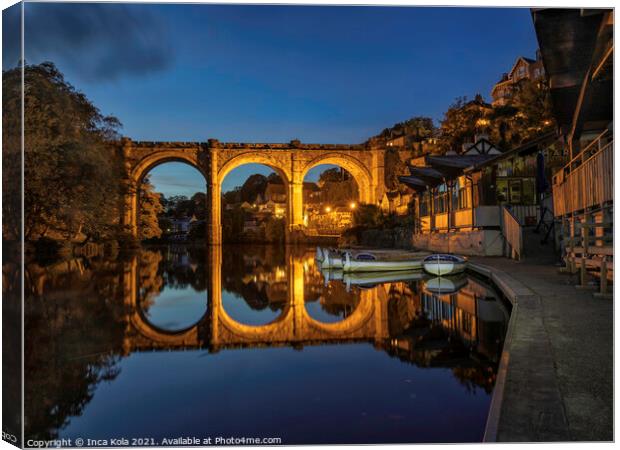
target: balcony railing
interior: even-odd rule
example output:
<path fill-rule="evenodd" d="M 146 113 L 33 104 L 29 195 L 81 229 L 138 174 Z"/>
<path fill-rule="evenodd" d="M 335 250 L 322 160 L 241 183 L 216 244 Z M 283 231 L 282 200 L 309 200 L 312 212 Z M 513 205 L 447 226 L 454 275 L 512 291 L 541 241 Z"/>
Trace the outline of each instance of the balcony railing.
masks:
<path fill-rule="evenodd" d="M 607 130 L 600 135 L 553 177 L 554 215 L 558 217 L 592 208 L 613 201 L 613 139 Z"/>

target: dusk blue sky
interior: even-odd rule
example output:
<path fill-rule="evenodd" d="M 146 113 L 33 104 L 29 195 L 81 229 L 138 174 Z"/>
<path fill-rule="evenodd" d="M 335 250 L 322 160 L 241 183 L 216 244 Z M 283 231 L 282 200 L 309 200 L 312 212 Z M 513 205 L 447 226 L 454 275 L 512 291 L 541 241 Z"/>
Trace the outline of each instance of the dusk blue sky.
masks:
<path fill-rule="evenodd" d="M 457 96 L 473 97 L 477 92 L 489 99 L 491 86 L 510 68 L 518 55 L 533 57 L 537 46 L 529 9 L 507 8 L 465 8 L 205 5 L 85 4 L 25 3 L 26 60 L 31 63 L 53 60 L 69 81 L 85 93 L 104 113 L 116 115 L 123 124 L 122 134 L 137 140 L 205 141 L 210 138 L 241 142 L 287 142 L 293 139 L 316 143 L 359 143 L 393 124 L 416 115 L 430 116 L 438 123 L 444 112 Z M 205 187 L 197 172 L 190 179 L 175 166 L 158 170 L 169 179 L 180 178 L 183 184 L 195 182 L 198 191 Z M 232 173 L 225 189 L 244 181 L 252 169 Z M 4 53 L 5 68 L 17 55 Z"/>

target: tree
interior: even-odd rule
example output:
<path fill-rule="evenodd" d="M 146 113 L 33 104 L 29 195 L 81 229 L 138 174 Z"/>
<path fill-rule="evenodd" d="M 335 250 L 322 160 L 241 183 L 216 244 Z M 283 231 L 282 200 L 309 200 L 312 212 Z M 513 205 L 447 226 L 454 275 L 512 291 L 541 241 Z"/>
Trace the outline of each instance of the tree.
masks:
<path fill-rule="evenodd" d="M 222 237 L 225 242 L 236 242 L 243 232 L 245 218 L 245 214 L 243 210 L 239 208 L 231 210 L 224 210 L 222 214 Z"/>
<path fill-rule="evenodd" d="M 144 240 L 161 237 L 162 232 L 159 223 L 159 216 L 163 213 L 164 208 L 160 200 L 160 194 L 155 192 L 153 186 L 147 176 L 143 181 L 140 188 L 139 201 L 139 221 L 140 239 Z"/>
<path fill-rule="evenodd" d="M 264 194 L 267 184 L 267 179 L 264 175 L 258 174 L 253 174 L 248 178 L 242 186 L 240 192 L 241 201 L 249 202 L 250 203 L 254 202 L 259 194 L 262 195 Z"/>
<path fill-rule="evenodd" d="M 196 192 L 191 198 L 192 206 L 191 215 L 196 217 L 197 220 L 207 220 L 207 197 L 205 193 L 201 192 Z"/>
<path fill-rule="evenodd" d="M 348 204 L 352 201 L 356 201 L 359 197 L 358 189 L 356 181 L 352 178 L 350 178 L 344 181 L 326 181 L 321 187 L 321 198 L 322 202 L 334 205 L 343 204 Z"/>
<path fill-rule="evenodd" d="M 381 210 L 377 205 L 368 204 L 364 204 L 357 207 L 353 214 L 353 225 L 357 227 L 375 228 L 381 226 L 383 218 Z"/>
<path fill-rule="evenodd" d="M 553 129 L 554 123 L 551 107 L 551 101 L 548 86 L 543 82 L 524 79 L 513 87 L 513 95 L 507 105 L 495 107 L 491 119 L 491 127 L 490 136 L 493 142 L 502 148 L 511 148 L 530 140 L 541 134 Z"/>
<path fill-rule="evenodd" d="M 439 140 L 439 147 L 442 152 L 453 150 L 459 151 L 463 143 L 473 140 L 476 134 L 483 132 L 488 133 L 490 140 L 501 149 L 510 149 L 553 129 L 554 123 L 548 86 L 543 82 L 524 79 L 513 86 L 513 95 L 508 104 L 491 107 L 479 95 L 472 101 L 467 101 L 466 97 L 457 98 L 445 114 L 441 126 L 441 132 Z"/>
<path fill-rule="evenodd" d="M 285 236 L 285 220 L 282 218 L 271 217 L 266 220 L 265 227 L 265 241 L 273 243 L 280 243 L 284 242 Z"/>
<path fill-rule="evenodd" d="M 272 172 L 272 173 L 268 175 L 267 180 L 270 183 L 279 184 L 283 184 L 283 181 L 281 177 L 278 173 L 274 172 Z"/>
<path fill-rule="evenodd" d="M 123 168 L 122 157 L 116 145 L 120 123 L 115 117 L 105 116 L 80 92 L 67 82 L 52 62 L 46 62 L 38 65 L 25 65 L 24 70 L 24 100 L 25 112 L 24 175 L 26 180 L 24 194 L 25 211 L 24 238 L 31 241 L 44 236 L 67 240 L 101 239 L 113 236 L 119 231 Z M 20 143 L 14 132 L 21 129 L 21 69 L 15 68 L 3 73 L 3 137 L 5 141 L 5 175 L 2 180 L 6 198 L 13 199 L 19 197 Z M 6 218 L 11 222 L 4 226 L 9 239 L 17 237 L 16 205 L 10 201 L 3 209 Z"/>
<path fill-rule="evenodd" d="M 518 111 L 515 115 L 515 126 L 521 130 L 521 138 L 520 143 L 530 140 L 542 133 L 552 130 L 554 126 L 554 121 L 552 111 L 550 92 L 547 83 L 524 79 L 517 86 L 510 104 Z"/>
<path fill-rule="evenodd" d="M 232 190 L 226 192 L 222 194 L 223 205 L 234 204 L 241 203 L 241 187 L 237 186 Z"/>
<path fill-rule="evenodd" d="M 166 201 L 166 206 L 165 210 L 167 216 L 174 218 L 181 218 L 191 216 L 192 207 L 193 203 L 187 196 L 183 195 L 176 195 L 169 197 Z"/>
<path fill-rule="evenodd" d="M 451 150 L 460 151 L 464 143 L 468 141 L 472 141 L 476 133 L 485 130 L 487 126 L 486 122 L 488 114 L 492 111 L 492 107 L 484 102 L 482 96 L 478 94 L 472 101 L 468 101 L 466 97 L 459 97 L 455 101 L 447 110 L 441 123 L 441 132 L 439 138 L 439 146 L 442 152 L 446 152 Z"/>
<path fill-rule="evenodd" d="M 345 170 L 339 167 L 335 167 L 326 170 L 321 173 L 319 177 L 319 183 L 332 182 L 338 182 L 346 180 L 350 177 L 349 173 Z"/>
<path fill-rule="evenodd" d="M 436 129 L 432 119 L 425 116 L 415 116 L 403 122 L 397 123 L 390 128 L 386 128 L 376 137 L 383 139 L 389 139 L 393 137 L 405 136 L 409 142 L 419 142 L 433 135 Z"/>
<path fill-rule="evenodd" d="M 388 148 L 385 154 L 384 161 L 384 180 L 386 187 L 390 190 L 396 190 L 401 186 L 397 176 L 408 174 L 407 166 L 401 158 L 400 154 L 397 148 Z"/>

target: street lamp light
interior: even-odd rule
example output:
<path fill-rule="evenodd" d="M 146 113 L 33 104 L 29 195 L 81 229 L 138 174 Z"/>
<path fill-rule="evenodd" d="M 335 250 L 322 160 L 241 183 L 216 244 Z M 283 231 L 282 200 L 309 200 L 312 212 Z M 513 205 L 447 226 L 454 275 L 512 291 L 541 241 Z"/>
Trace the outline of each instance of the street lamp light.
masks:
<path fill-rule="evenodd" d="M 350 210 L 351 208 L 352 210 L 356 208 L 356 206 L 357 206 L 355 202 L 351 202 L 349 206 L 350 206 Z"/>
<path fill-rule="evenodd" d="M 330 206 L 326 206 L 325 208 L 325 212 L 329 213 L 330 211 L 331 213 L 331 208 Z"/>

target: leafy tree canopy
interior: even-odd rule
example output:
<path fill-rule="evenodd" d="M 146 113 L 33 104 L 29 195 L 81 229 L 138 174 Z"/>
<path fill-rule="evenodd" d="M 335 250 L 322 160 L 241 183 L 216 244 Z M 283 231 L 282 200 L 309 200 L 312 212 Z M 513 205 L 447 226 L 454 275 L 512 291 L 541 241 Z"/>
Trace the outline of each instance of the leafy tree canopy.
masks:
<path fill-rule="evenodd" d="M 389 139 L 394 137 L 405 136 L 412 142 L 418 142 L 434 134 L 436 128 L 431 118 L 423 116 L 415 116 L 403 122 L 396 123 L 396 124 L 389 128 L 385 128 L 377 137 L 384 139 Z"/>
<path fill-rule="evenodd" d="M 148 178 L 145 178 L 142 183 L 140 188 L 139 221 L 140 239 L 146 239 L 157 238 L 161 236 L 162 232 L 159 223 L 159 216 L 163 213 L 164 208 L 160 200 L 160 194 L 154 192 L 153 187 Z"/>
<path fill-rule="evenodd" d="M 25 240 L 32 240 L 45 236 L 61 239 L 84 240 L 110 237 L 119 231 L 123 168 L 122 158 L 115 145 L 121 124 L 115 117 L 103 115 L 84 95 L 67 82 L 53 63 L 47 62 L 37 65 L 26 65 L 24 69 L 25 137 L 24 149 L 25 191 Z M 4 205 L 3 211 L 5 219 L 4 234 L 7 239 L 17 239 L 19 226 L 19 206 L 15 200 L 19 198 L 21 107 L 21 69 L 16 68 L 3 72 L 3 137 L 5 144 L 3 155 L 4 174 L 3 186 L 6 197 L 12 200 Z"/>
<path fill-rule="evenodd" d="M 469 101 L 466 97 L 457 98 L 446 112 L 442 121 L 439 142 L 440 149 L 444 152 L 451 150 L 460 151 L 464 142 L 473 142 L 475 134 L 487 133 L 491 141 L 501 149 L 510 149 L 553 129 L 554 123 L 548 86 L 543 82 L 524 79 L 513 87 L 513 94 L 508 104 L 492 106 L 485 103 L 481 96 L 477 95 L 473 101 Z"/>

